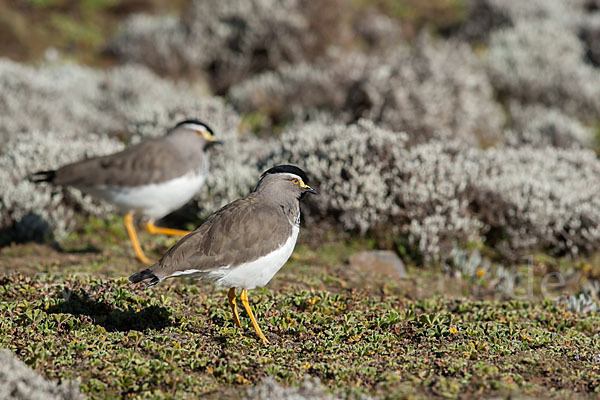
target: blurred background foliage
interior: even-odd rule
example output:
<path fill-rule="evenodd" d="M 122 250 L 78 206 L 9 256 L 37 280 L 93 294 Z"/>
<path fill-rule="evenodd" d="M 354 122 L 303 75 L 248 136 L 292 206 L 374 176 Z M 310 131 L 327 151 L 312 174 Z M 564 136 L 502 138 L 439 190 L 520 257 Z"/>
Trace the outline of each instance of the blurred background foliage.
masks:
<path fill-rule="evenodd" d="M 119 24 L 126 16 L 136 12 L 173 13 L 180 11 L 187 1 L 183 0 L 134 0 L 128 1 L 110 0 L 3 0 L 0 3 L 0 54 L 19 61 L 34 62 L 42 59 L 48 48 L 56 48 L 64 55 L 77 61 L 92 65 L 109 65 L 111 59 L 102 53 L 111 33 L 118 29 Z"/>
<path fill-rule="evenodd" d="M 128 16 L 137 13 L 166 14 L 177 14 L 184 10 L 190 0 L 0 0 L 0 54 L 18 61 L 33 62 L 41 60 L 48 48 L 55 48 L 68 57 L 85 64 L 103 66 L 110 65 L 116 61 L 104 50 L 122 21 Z M 442 32 L 454 28 L 463 22 L 466 14 L 466 0 L 435 0 L 429 1 L 409 0 L 400 2 L 393 0 L 342 0 L 329 3 L 344 7 L 344 11 L 336 16 L 351 23 L 367 10 L 375 8 L 401 22 L 406 39 L 413 38 L 422 27 L 429 26 L 435 31 Z"/>
<path fill-rule="evenodd" d="M 183 117 L 205 118 L 228 144 L 213 154 L 211 177 L 188 212 L 196 223 L 214 209 L 251 189 L 259 172 L 271 163 L 294 162 L 305 166 L 329 195 L 308 203 L 310 226 L 343 234 L 395 239 L 381 241 L 381 246 L 418 254 L 417 261 L 444 261 L 449 251 L 470 241 L 480 242 L 512 260 L 533 249 L 564 257 L 592 253 L 600 241 L 600 205 L 594 183 L 600 165 L 595 154 L 600 116 L 600 50 L 600 14 L 595 0 L 553 1 L 483 0 L 265 0 L 239 1 L 0 0 L 0 79 L 0 139 L 0 184 L 13 187 L 0 201 L 0 236 L 5 242 L 63 236 L 73 228 L 73 214 L 101 214 L 109 208 L 71 190 L 59 191 L 22 181 L 35 168 L 52 168 L 84 156 L 106 153 L 162 132 Z M 97 145 L 87 146 L 91 136 Z"/>

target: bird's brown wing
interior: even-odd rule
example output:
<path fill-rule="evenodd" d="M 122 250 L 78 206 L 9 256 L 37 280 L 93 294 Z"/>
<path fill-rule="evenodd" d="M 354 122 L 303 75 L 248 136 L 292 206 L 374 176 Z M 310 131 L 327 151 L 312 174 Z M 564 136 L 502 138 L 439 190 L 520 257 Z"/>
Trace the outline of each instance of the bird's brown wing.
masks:
<path fill-rule="evenodd" d="M 56 171 L 53 183 L 65 186 L 73 186 L 81 188 L 99 186 L 115 186 L 132 187 L 161 182 L 184 175 L 187 171 L 187 166 L 172 146 L 161 138 L 140 143 L 115 154 L 87 159 L 64 166 Z"/>
<path fill-rule="evenodd" d="M 235 267 L 245 262 L 252 261 L 282 246 L 292 233 L 292 225 L 282 211 L 274 206 L 266 206 L 251 196 L 231 203 L 214 213 L 199 227 L 185 237 L 168 251 L 151 269 L 153 273 L 161 279 L 186 270 L 195 269 L 207 272 L 220 267 L 226 266 Z"/>

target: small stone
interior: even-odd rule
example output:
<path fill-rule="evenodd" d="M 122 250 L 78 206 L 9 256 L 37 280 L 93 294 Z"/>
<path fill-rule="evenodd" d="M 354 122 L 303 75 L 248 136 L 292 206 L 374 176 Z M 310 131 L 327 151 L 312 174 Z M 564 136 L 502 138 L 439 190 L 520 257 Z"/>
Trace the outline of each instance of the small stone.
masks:
<path fill-rule="evenodd" d="M 390 277 L 392 279 L 402 279 L 407 275 L 405 266 L 403 262 L 394 252 L 386 250 L 375 250 L 373 251 L 363 251 L 352 255 L 349 260 L 350 264 L 358 267 L 362 269 Z"/>

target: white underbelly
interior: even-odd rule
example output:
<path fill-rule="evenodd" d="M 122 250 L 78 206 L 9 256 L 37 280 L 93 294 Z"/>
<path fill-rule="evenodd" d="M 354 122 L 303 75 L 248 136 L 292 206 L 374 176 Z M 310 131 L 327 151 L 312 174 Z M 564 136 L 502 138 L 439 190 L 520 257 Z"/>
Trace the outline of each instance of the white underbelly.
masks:
<path fill-rule="evenodd" d="M 196 171 L 169 181 L 153 184 L 134 187 L 121 187 L 107 186 L 93 189 L 87 188 L 83 190 L 95 196 L 99 197 L 115 205 L 124 212 L 132 212 L 153 219 L 159 219 L 184 205 L 196 194 L 203 184 L 205 180 L 205 174 Z"/>
<path fill-rule="evenodd" d="M 290 238 L 280 247 L 276 250 L 258 259 L 232 268 L 228 267 L 222 267 L 208 273 L 202 278 L 215 280 L 217 285 L 228 288 L 232 287 L 246 289 L 252 289 L 265 286 L 281 268 L 287 261 L 293 252 L 299 232 L 299 226 L 293 226 Z"/>

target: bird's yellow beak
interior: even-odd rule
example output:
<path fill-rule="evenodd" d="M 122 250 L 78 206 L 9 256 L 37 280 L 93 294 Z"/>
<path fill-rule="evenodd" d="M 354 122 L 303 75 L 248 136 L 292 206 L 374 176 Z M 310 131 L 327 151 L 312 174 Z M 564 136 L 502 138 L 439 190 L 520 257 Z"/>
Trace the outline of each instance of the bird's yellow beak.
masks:
<path fill-rule="evenodd" d="M 300 186 L 305 189 L 306 189 L 307 192 L 314 194 L 318 194 L 318 192 L 314 189 L 308 185 L 306 184 L 301 180 L 300 181 Z"/>
<path fill-rule="evenodd" d="M 210 142 L 218 142 L 218 139 L 213 135 L 209 132 L 205 131 L 204 133 L 203 131 L 203 135 L 206 140 Z"/>
<path fill-rule="evenodd" d="M 208 131 L 200 131 L 196 130 L 195 133 L 199 136 L 203 137 L 206 141 L 211 142 L 218 142 L 218 139 L 212 134 Z"/>

